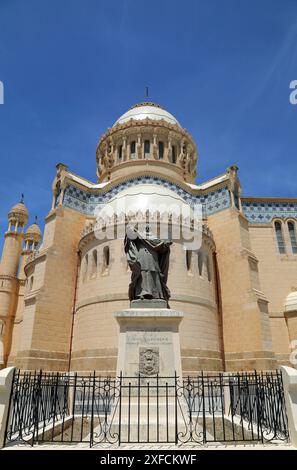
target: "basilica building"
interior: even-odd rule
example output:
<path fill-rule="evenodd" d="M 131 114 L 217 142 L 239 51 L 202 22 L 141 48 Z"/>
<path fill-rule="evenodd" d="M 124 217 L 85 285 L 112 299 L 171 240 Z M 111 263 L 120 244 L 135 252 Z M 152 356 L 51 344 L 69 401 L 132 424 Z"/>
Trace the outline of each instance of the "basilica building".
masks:
<path fill-rule="evenodd" d="M 37 223 L 27 226 L 29 215 L 23 200 L 9 210 L 0 269 L 0 369 L 12 365 L 23 370 L 76 371 L 84 373 L 94 370 L 101 375 L 115 375 L 118 355 L 119 326 L 114 313 L 130 307 L 128 291 L 131 275 L 125 254 L 123 238 L 96 237 L 96 206 L 112 208 L 122 197 L 131 202 L 130 215 L 136 212 L 146 217 L 150 212 L 158 226 L 168 215 L 171 223 L 186 226 L 194 222 L 165 210 L 173 202 L 177 208 L 199 204 L 202 208 L 201 243 L 198 249 L 186 249 L 182 239 L 172 239 L 167 284 L 171 292 L 170 308 L 183 314 L 179 329 L 182 374 L 193 375 L 201 371 L 227 371 L 272 370 L 282 365 L 290 365 L 291 344 L 297 337 L 297 199 L 269 197 L 243 197 L 237 166 L 233 165 L 223 173 L 207 181 L 197 183 L 196 176 L 198 154 L 194 140 L 173 115 L 156 103 L 144 102 L 134 106 L 121 116 L 100 139 L 96 153 L 98 182 L 91 182 L 73 173 L 66 165 L 59 163 L 52 186 L 52 206 L 45 218 L 45 227 L 43 235 Z M 111 216 L 106 224 L 114 227 L 125 223 L 125 217 Z"/>

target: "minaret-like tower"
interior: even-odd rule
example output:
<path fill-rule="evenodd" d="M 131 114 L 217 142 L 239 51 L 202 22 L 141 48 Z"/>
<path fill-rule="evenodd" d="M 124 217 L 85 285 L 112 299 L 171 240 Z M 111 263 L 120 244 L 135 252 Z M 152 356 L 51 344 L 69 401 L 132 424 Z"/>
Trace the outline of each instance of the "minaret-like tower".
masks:
<path fill-rule="evenodd" d="M 18 276 L 18 296 L 17 305 L 15 309 L 15 312 L 12 317 L 13 323 L 13 330 L 12 334 L 11 345 L 9 348 L 9 357 L 6 366 L 14 365 L 18 349 L 19 342 L 24 310 L 25 306 L 24 301 L 26 290 L 30 286 L 27 286 L 27 279 L 24 268 L 32 255 L 37 252 L 42 236 L 41 231 L 37 223 L 37 218 L 35 222 L 29 226 L 24 235 L 24 242 L 21 254 Z"/>
<path fill-rule="evenodd" d="M 27 262 L 32 253 L 36 252 L 41 240 L 42 236 L 41 231 L 37 222 L 37 217 L 35 222 L 29 226 L 24 235 L 24 244 L 23 249 L 21 253 L 21 257 L 19 271 L 18 275 L 19 283 L 19 298 L 18 307 L 16 313 L 16 317 L 22 317 L 23 307 L 23 302 L 21 299 L 24 295 L 26 276 L 24 269 Z"/>
<path fill-rule="evenodd" d="M 24 236 L 24 242 L 25 242 L 22 254 L 24 256 L 29 254 L 29 255 L 37 249 L 39 244 L 41 240 L 41 231 L 36 218 L 34 223 L 28 227 Z M 22 276 L 21 267 L 20 269 L 20 276 Z M 26 264 L 26 259 L 24 264 Z"/>
<path fill-rule="evenodd" d="M 28 220 L 28 211 L 22 200 L 12 208 L 8 215 L 8 229 L 5 234 L 5 238 L 0 267 L 0 367 L 6 364 L 7 358 L 9 353 L 12 329 L 14 315 L 16 310 L 19 284 L 18 279 L 18 273 L 20 257 L 22 249 L 22 244 L 24 236 L 24 228 Z"/>

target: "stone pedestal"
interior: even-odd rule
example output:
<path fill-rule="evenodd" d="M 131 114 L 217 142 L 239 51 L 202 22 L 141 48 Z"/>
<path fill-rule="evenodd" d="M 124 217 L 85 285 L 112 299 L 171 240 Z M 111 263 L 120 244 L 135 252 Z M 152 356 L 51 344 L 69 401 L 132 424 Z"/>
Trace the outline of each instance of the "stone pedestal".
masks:
<path fill-rule="evenodd" d="M 176 401 L 176 381 L 175 375 L 182 377 L 179 335 L 179 325 L 183 317 L 183 313 L 166 308 L 166 302 L 155 303 L 139 301 L 131 304 L 132 308 L 114 313 L 120 327 L 117 370 L 117 377 L 122 374 L 121 383 L 121 397 L 117 404 L 117 408 L 112 412 L 114 417 L 114 430 L 118 429 L 121 423 L 121 442 L 175 442 L 177 425 L 182 421 L 180 409 Z M 155 307 L 146 309 L 147 305 Z M 182 424 L 178 425 L 182 429 Z"/>
<path fill-rule="evenodd" d="M 154 377 L 158 374 L 162 376 L 172 377 L 176 374 L 182 376 L 179 335 L 179 325 L 183 317 L 183 313 L 166 308 L 136 308 L 132 308 L 121 311 L 115 313 L 115 317 L 120 326 L 119 346 L 118 350 L 117 373 L 118 377 L 121 372 L 124 377 L 137 377 L 139 373 L 144 378 Z"/>

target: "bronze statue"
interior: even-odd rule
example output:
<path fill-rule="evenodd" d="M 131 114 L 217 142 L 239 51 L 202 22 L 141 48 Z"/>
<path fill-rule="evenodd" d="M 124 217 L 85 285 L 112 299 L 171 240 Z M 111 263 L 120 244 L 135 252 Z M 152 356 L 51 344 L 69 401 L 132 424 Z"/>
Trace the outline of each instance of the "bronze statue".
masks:
<path fill-rule="evenodd" d="M 164 299 L 167 303 L 170 296 L 170 292 L 167 286 L 167 281 L 169 264 L 170 246 L 172 242 L 168 240 L 163 241 L 152 235 L 147 225 L 145 233 L 141 233 L 135 229 L 127 229 L 124 245 L 125 251 L 130 268 L 132 272 L 131 278 L 131 282 L 129 286 L 129 297 L 130 301 L 134 300 L 153 299 Z"/>

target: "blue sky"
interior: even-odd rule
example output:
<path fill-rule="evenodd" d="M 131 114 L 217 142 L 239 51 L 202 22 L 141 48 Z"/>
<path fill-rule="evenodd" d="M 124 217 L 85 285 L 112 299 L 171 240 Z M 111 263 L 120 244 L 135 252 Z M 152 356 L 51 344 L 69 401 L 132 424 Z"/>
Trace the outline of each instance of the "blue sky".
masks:
<path fill-rule="evenodd" d="M 1 240 L 7 225 L 6 216 L 11 205 L 18 201 L 23 191 L 30 214 L 30 223 L 36 214 L 41 222 L 51 206 L 51 186 L 57 162 L 64 162 L 74 172 L 95 181 L 95 148 L 100 135 L 130 106 L 144 99 L 145 85 L 150 87 L 150 99 L 161 104 L 176 116 L 180 123 L 190 131 L 197 143 L 199 155 L 197 181 L 201 182 L 225 171 L 227 165 L 238 164 L 244 195 L 295 197 L 297 173 L 296 140 L 297 107 L 289 103 L 289 83 L 297 77 L 297 0 L 117 0 L 0 0 L 0 80 L 4 83 L 5 103 L 0 106 L 0 220 Z"/>

